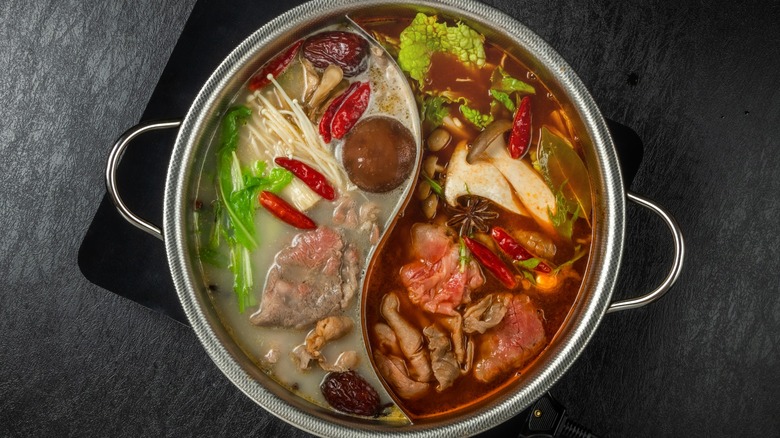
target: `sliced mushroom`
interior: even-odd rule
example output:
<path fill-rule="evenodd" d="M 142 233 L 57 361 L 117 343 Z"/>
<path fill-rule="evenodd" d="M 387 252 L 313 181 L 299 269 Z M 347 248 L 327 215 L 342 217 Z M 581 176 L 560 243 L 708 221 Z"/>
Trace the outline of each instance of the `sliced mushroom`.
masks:
<path fill-rule="evenodd" d="M 489 161 L 504 177 L 510 183 L 521 202 L 535 221 L 553 234 L 554 229 L 550 215 L 554 215 L 557 209 L 555 197 L 540 174 L 525 160 L 513 160 L 507 150 L 503 136 L 498 136 L 486 151 Z"/>
<path fill-rule="evenodd" d="M 337 65 L 331 63 L 324 71 L 322 77 L 319 82 L 319 85 L 313 93 L 308 102 L 310 107 L 317 108 L 328 96 L 341 81 L 343 77 L 343 70 Z"/>
<path fill-rule="evenodd" d="M 478 157 L 500 136 L 501 136 L 512 128 L 512 122 L 505 119 L 500 119 L 492 122 L 480 133 L 474 141 L 465 160 L 470 164 L 474 164 Z"/>
<path fill-rule="evenodd" d="M 317 88 L 320 81 L 319 76 L 313 66 L 304 59 L 300 62 L 294 62 L 281 74 L 277 77 L 277 81 L 284 90 L 292 99 L 296 99 L 300 102 L 305 102 L 307 97 Z M 287 99 L 279 99 L 281 103 Z"/>
<path fill-rule="evenodd" d="M 321 80 L 314 67 L 309 61 L 304 58 L 301 58 L 301 63 L 303 67 L 303 78 L 304 84 L 301 99 L 302 102 L 306 102 L 319 87 Z"/>
<path fill-rule="evenodd" d="M 525 209 L 514 197 L 514 191 L 509 183 L 493 165 L 485 161 L 479 160 L 473 164 L 468 164 L 466 160 L 467 150 L 466 141 L 461 141 L 454 150 L 448 165 L 444 190 L 445 199 L 450 206 L 457 207 L 457 200 L 460 196 L 467 195 L 481 196 L 490 200 L 507 210 L 522 215 L 528 215 Z"/>

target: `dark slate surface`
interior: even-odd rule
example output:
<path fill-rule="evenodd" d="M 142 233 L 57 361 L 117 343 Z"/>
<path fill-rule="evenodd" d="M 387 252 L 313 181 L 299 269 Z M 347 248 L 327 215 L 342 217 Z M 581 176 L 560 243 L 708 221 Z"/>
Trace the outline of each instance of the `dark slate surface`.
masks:
<path fill-rule="evenodd" d="M 780 386 L 779 190 L 780 137 L 780 5 L 758 2 L 649 1 L 638 5 L 616 0 L 512 1 L 488 2 L 520 19 L 554 46 L 581 76 L 606 115 L 635 129 L 644 141 L 645 157 L 632 189 L 662 203 L 676 216 L 684 230 L 689 249 L 685 271 L 670 295 L 648 308 L 607 316 L 583 355 L 552 391 L 573 416 L 601 434 L 611 436 L 766 436 L 777 435 Z M 103 195 L 103 168 L 110 144 L 123 130 L 139 121 L 193 6 L 195 15 L 208 13 L 192 0 L 118 2 L 6 0 L 0 4 L 0 119 L 0 203 L 3 237 L 0 241 L 0 436 L 306 436 L 265 413 L 230 384 L 210 361 L 188 327 L 89 283 L 77 269 L 77 251 Z M 632 206 L 618 296 L 628 296 L 660 280 L 671 248 L 663 226 L 650 214 Z M 215 20 L 261 10 L 280 11 L 290 8 L 240 0 L 222 8 Z M 203 33 L 201 44 L 224 47 L 225 55 L 238 41 L 225 26 Z M 170 92 L 171 109 L 187 103 L 183 96 Z M 199 63 L 197 53 L 176 51 L 181 57 Z M 163 110 L 147 117 L 173 116 Z"/>

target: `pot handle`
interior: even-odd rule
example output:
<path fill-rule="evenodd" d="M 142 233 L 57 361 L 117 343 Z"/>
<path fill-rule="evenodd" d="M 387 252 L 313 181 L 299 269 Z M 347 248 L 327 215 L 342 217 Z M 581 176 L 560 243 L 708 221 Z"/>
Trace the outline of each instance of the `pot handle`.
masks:
<path fill-rule="evenodd" d="M 609 313 L 642 307 L 659 299 L 667 292 L 676 281 L 680 274 L 682 269 L 685 249 L 684 242 L 681 230 L 674 218 L 661 206 L 650 200 L 631 192 L 627 192 L 627 199 L 650 210 L 663 219 L 670 231 L 673 239 L 674 247 L 674 256 L 671 268 L 668 274 L 661 284 L 649 293 L 636 298 L 628 299 L 615 302 L 610 305 L 606 312 Z"/>
<path fill-rule="evenodd" d="M 157 226 L 142 218 L 131 211 L 124 202 L 119 193 L 116 178 L 116 173 L 125 151 L 131 141 L 140 135 L 150 131 L 174 128 L 178 128 L 181 124 L 181 120 L 164 120 L 166 121 L 148 122 L 141 123 L 129 129 L 118 138 L 109 155 L 105 174 L 107 190 L 115 206 L 124 219 L 134 226 L 144 231 L 161 240 L 163 240 L 162 230 Z"/>

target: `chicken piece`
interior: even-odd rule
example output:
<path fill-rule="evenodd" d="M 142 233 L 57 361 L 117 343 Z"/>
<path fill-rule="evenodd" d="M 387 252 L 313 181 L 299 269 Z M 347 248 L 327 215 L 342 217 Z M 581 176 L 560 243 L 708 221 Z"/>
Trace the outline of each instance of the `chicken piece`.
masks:
<path fill-rule="evenodd" d="M 446 333 L 435 325 L 430 325 L 423 330 L 428 342 L 433 373 L 436 379 L 439 384 L 435 390 L 442 391 L 452 386 L 454 382 L 460 375 L 460 367 L 452 350 L 452 346 Z"/>
<path fill-rule="evenodd" d="M 507 306 L 511 298 L 511 294 L 490 294 L 485 297 L 474 305 L 469 307 L 464 313 L 464 322 L 463 324 L 465 333 L 473 333 L 477 332 L 481 334 L 500 323 L 504 317 L 507 311 Z"/>
<path fill-rule="evenodd" d="M 316 327 L 308 333 L 303 344 L 296 346 L 291 353 L 292 358 L 300 370 L 305 370 L 309 369 L 311 361 L 318 361 L 321 365 L 325 360 L 321 352 L 327 342 L 337 339 L 347 334 L 354 326 L 352 319 L 344 316 L 331 316 L 318 321 Z"/>
<path fill-rule="evenodd" d="M 312 361 L 316 360 L 312 355 L 307 349 L 305 344 L 300 344 L 293 348 L 290 355 L 293 361 L 297 367 L 300 371 L 308 370 Z"/>
<path fill-rule="evenodd" d="M 341 353 L 333 364 L 330 364 L 324 361 L 320 361 L 319 364 L 322 369 L 328 372 L 344 372 L 356 369 L 361 359 L 355 351 L 349 350 Z"/>
<path fill-rule="evenodd" d="M 537 309 L 526 295 L 513 295 L 511 300 L 507 307 L 507 312 L 500 324 L 485 333 L 479 351 L 479 360 L 475 363 L 474 375 L 478 380 L 486 383 L 494 380 L 501 375 L 521 367 L 544 347 L 546 339 L 544 328 Z"/>
<path fill-rule="evenodd" d="M 416 381 L 410 378 L 403 360 L 395 356 L 390 355 L 388 356 L 377 350 L 374 353 L 374 357 L 377 368 L 381 374 L 399 397 L 409 400 L 415 400 L 423 396 L 428 391 L 430 384 Z"/>
<path fill-rule="evenodd" d="M 424 349 L 422 336 L 418 329 L 408 322 L 400 315 L 399 310 L 400 303 L 398 297 L 393 293 L 388 293 L 383 297 L 381 305 L 381 313 L 389 325 L 394 331 L 399 342 L 399 346 L 405 357 L 409 362 L 410 376 L 415 380 L 419 382 L 426 382 L 431 381 L 433 376 L 426 350 Z"/>
<path fill-rule="evenodd" d="M 305 341 L 306 349 L 313 358 L 320 358 L 322 349 L 328 341 L 334 340 L 340 338 L 348 333 L 353 328 L 354 324 L 351 318 L 344 316 L 330 316 L 317 322 L 315 329 L 310 332 L 306 337 Z"/>
<path fill-rule="evenodd" d="M 268 350 L 268 351 L 263 357 L 264 359 L 267 363 L 272 365 L 277 363 L 279 358 L 280 353 L 278 348 L 272 348 Z"/>
<path fill-rule="evenodd" d="M 383 323 L 379 323 L 374 326 L 374 332 L 378 340 L 378 345 L 379 349 L 389 354 L 398 356 L 402 356 L 403 354 L 400 349 L 396 335 L 392 328 Z"/>
<path fill-rule="evenodd" d="M 369 201 L 361 205 L 359 209 L 359 219 L 361 223 L 361 229 L 368 228 L 366 225 L 374 222 L 377 220 L 380 210 L 379 206 L 374 202 Z"/>

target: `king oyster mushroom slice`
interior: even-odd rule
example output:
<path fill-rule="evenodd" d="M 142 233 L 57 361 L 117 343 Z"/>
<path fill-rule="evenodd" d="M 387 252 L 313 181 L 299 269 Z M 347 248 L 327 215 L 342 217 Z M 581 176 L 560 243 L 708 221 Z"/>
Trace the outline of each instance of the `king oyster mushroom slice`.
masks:
<path fill-rule="evenodd" d="M 450 206 L 457 207 L 457 200 L 460 196 L 469 195 L 480 196 L 496 203 L 505 209 L 517 214 L 528 216 L 526 209 L 514 198 L 514 191 L 506 179 L 502 177 L 494 165 L 482 160 L 478 160 L 473 164 L 469 164 L 466 159 L 468 152 L 467 143 L 464 139 L 457 145 L 450 159 L 447 169 L 446 183 L 444 190 L 445 199 Z"/>
<path fill-rule="evenodd" d="M 514 189 L 516 194 L 532 218 L 539 224 L 547 230 L 554 234 L 554 229 L 550 215 L 556 213 L 557 205 L 554 195 L 540 174 L 525 160 L 518 160 L 512 159 L 507 150 L 505 141 L 502 136 L 498 136 L 485 151 L 489 161 L 504 177 Z"/>

